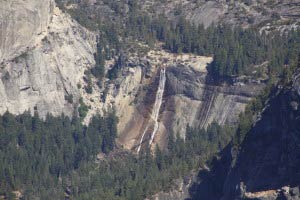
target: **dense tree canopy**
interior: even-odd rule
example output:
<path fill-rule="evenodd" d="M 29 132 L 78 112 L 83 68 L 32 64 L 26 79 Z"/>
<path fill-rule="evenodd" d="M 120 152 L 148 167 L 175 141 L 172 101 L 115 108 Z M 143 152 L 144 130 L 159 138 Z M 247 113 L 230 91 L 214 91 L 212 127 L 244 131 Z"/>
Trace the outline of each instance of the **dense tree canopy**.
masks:
<path fill-rule="evenodd" d="M 76 117 L 71 120 L 67 116 L 55 117 L 48 115 L 45 121 L 39 119 L 38 115 L 32 116 L 28 113 L 16 116 L 6 113 L 0 117 L 0 158 L 1 162 L 0 169 L 0 194 L 9 194 L 10 191 L 23 189 L 27 198 L 36 193 L 41 197 L 46 196 L 42 199 L 53 199 L 51 192 L 57 190 L 54 194 L 59 195 L 55 199 L 62 199 L 60 195 L 63 195 L 61 185 L 61 178 L 69 174 L 72 170 L 76 170 L 84 163 L 95 160 L 96 155 L 101 152 L 108 153 L 114 148 L 114 140 L 116 136 L 116 126 L 117 120 L 113 113 L 108 114 L 104 117 L 97 116 L 92 119 L 88 127 L 82 126 L 80 120 Z"/>
<path fill-rule="evenodd" d="M 161 151 L 157 146 L 155 158 L 147 148 L 138 156 L 125 151 L 110 153 L 115 147 L 116 128 L 117 120 L 114 113 L 108 113 L 103 117 L 97 116 L 93 118 L 88 126 L 82 126 L 78 117 L 71 120 L 67 116 L 55 117 L 48 115 L 45 121 L 41 120 L 36 114 L 33 118 L 28 112 L 18 116 L 5 113 L 0 119 L 0 195 L 11 196 L 12 191 L 21 191 L 25 199 L 32 199 L 36 197 L 44 199 L 63 199 L 65 195 L 75 199 L 142 199 L 162 189 L 167 189 L 171 187 L 174 179 L 186 174 L 191 170 L 198 167 L 202 163 L 223 147 L 231 138 L 232 131 L 228 129 L 223 129 L 215 123 L 210 126 L 207 131 L 188 128 L 186 142 L 179 138 L 175 140 L 170 135 L 168 151 Z M 106 153 L 109 157 L 96 163 L 96 155 L 102 152 Z"/>
<path fill-rule="evenodd" d="M 173 53 L 192 53 L 200 55 L 214 56 L 214 61 L 209 67 L 209 71 L 217 81 L 220 79 L 241 75 L 259 76 L 257 70 L 257 66 L 267 62 L 269 76 L 273 75 L 277 76 L 282 74 L 285 66 L 290 66 L 300 52 L 300 31 L 296 30 L 292 30 L 284 33 L 275 31 L 267 34 L 259 32 L 256 28 L 242 29 L 238 27 L 233 27 L 225 24 L 209 26 L 206 30 L 202 25 L 196 26 L 180 16 L 178 20 L 172 21 L 168 20 L 164 15 L 151 15 L 147 12 L 143 12 L 136 0 L 128 1 L 102 1 L 111 9 L 118 20 L 104 20 L 99 16 L 88 17 L 90 16 L 88 5 L 79 7 L 75 10 L 68 10 L 80 23 L 88 27 L 93 23 L 92 27 L 100 32 L 100 41 L 101 51 L 98 50 L 97 63 L 93 74 L 97 77 L 102 76 L 101 67 L 101 58 L 99 62 L 99 57 L 110 58 L 120 54 L 122 48 L 125 51 L 129 43 L 143 42 L 147 44 L 151 47 L 158 41 L 163 42 L 163 48 Z M 119 68 L 115 68 L 113 72 L 109 74 L 109 77 L 114 77 Z M 130 50 L 136 48 L 129 46 Z M 72 0 L 67 1 L 72 3 Z"/>

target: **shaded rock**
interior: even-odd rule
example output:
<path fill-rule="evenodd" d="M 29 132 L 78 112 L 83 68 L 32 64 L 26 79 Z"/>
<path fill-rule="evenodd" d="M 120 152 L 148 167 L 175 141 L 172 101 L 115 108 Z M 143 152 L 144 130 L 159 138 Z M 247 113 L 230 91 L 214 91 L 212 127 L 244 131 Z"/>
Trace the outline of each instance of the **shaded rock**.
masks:
<path fill-rule="evenodd" d="M 300 102 L 299 96 L 294 94 L 290 89 L 285 89 L 280 94 L 270 101 L 270 105 L 264 112 L 260 121 L 258 121 L 246 138 L 242 146 L 242 149 L 238 157 L 236 164 L 229 174 L 227 180 L 224 185 L 224 199 L 229 199 L 236 195 L 237 191 L 236 186 L 243 182 L 245 185 L 247 192 L 255 193 L 261 191 L 276 190 L 286 186 L 294 187 L 299 185 L 300 181 L 300 168 L 298 167 L 300 164 L 300 150 L 299 145 L 300 137 L 299 114 L 298 110 L 294 110 L 289 104 L 290 101 Z"/>
<path fill-rule="evenodd" d="M 299 195 L 300 175 L 300 147 L 299 149 L 300 133 L 299 121 L 300 111 L 293 109 L 289 102 L 300 103 L 300 97 L 297 92 L 299 88 L 299 78 L 295 75 L 294 84 L 289 87 L 282 88 L 272 94 L 272 98 L 268 101 L 269 105 L 265 108 L 260 119 L 246 136 L 239 150 L 235 147 L 230 145 L 221 153 L 221 157 L 218 162 L 212 161 L 212 170 L 205 176 L 199 176 L 200 183 L 194 185 L 194 189 L 191 189 L 192 199 L 220 199 L 224 200 L 243 199 L 263 200 L 292 199 L 300 199 Z M 223 167 L 217 167 L 224 162 Z M 212 188 L 210 191 L 205 188 Z"/>

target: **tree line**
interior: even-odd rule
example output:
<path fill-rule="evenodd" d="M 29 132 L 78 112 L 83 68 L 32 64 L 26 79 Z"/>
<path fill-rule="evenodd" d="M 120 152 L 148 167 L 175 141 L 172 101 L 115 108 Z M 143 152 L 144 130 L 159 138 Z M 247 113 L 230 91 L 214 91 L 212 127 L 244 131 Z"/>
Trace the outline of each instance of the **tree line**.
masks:
<path fill-rule="evenodd" d="M 155 152 L 155 156 L 151 153 L 149 149 L 144 150 L 137 156 L 131 153 L 116 155 L 113 159 L 103 160 L 97 168 L 92 164 L 83 166 L 80 170 L 82 174 L 72 174 L 72 180 L 79 180 L 73 181 L 70 187 L 72 198 L 77 199 L 123 199 L 143 199 L 161 191 L 169 191 L 174 186 L 174 180 L 189 174 L 192 170 L 204 165 L 206 161 L 212 158 L 215 153 L 222 149 L 231 140 L 233 131 L 231 127 L 221 127 L 216 123 L 212 123 L 207 130 L 199 129 L 187 128 L 187 136 L 185 141 L 178 136 L 176 139 L 170 134 L 167 150 L 163 151 L 157 146 Z"/>
<path fill-rule="evenodd" d="M 200 55 L 213 56 L 214 58 L 213 62 L 209 67 L 209 71 L 213 77 L 217 80 L 228 77 L 244 75 L 248 75 L 252 76 L 254 71 L 257 71 L 257 66 L 267 61 L 267 74 L 270 76 L 276 76 L 281 75 L 286 65 L 290 66 L 300 52 L 300 30 L 292 30 L 288 32 L 280 32 L 276 31 L 268 33 L 260 33 L 258 29 L 254 28 L 243 29 L 239 27 L 234 27 L 224 24 L 218 24 L 210 26 L 206 29 L 201 25 L 196 25 L 192 24 L 183 17 L 178 16 L 178 20 L 170 21 L 165 15 L 153 15 L 143 11 L 139 2 L 135 0 L 123 1 L 107 1 L 102 0 L 101 2 L 108 6 L 113 12 L 115 20 L 108 19 L 104 22 L 100 15 L 93 15 L 93 17 L 89 17 L 91 13 L 88 4 L 82 3 L 77 9 L 69 11 L 81 24 L 88 27 L 92 23 L 92 28 L 99 31 L 100 35 L 99 46 L 101 46 L 101 51 L 98 47 L 97 61 L 101 58 L 109 59 L 119 55 L 128 48 L 128 43 L 144 42 L 151 47 L 158 41 L 164 43 L 163 48 L 173 53 L 192 53 Z M 102 68 L 101 61 L 96 64 L 95 77 L 104 76 L 103 72 L 97 73 L 100 65 Z M 114 77 L 119 68 L 115 68 L 113 74 Z M 71 4 L 72 0 L 67 1 Z M 61 0 L 57 0 L 60 4 Z"/>
<path fill-rule="evenodd" d="M 178 135 L 177 139 L 170 135 L 168 148 L 165 152 L 156 147 L 155 157 L 151 154 L 149 149 L 142 151 L 139 156 L 126 152 L 109 159 L 104 159 L 96 163 L 96 156 L 101 152 L 107 155 L 115 148 L 116 127 L 117 119 L 113 113 L 107 113 L 104 117 L 98 116 L 94 117 L 88 126 L 82 126 L 79 118 L 75 117 L 71 119 L 63 115 L 59 117 L 47 116 L 45 120 L 41 120 L 36 113 L 33 117 L 28 113 L 16 116 L 6 112 L 0 119 L 0 194 L 9 199 L 14 198 L 13 191 L 21 191 L 24 199 L 40 198 L 45 199 L 128 199 L 142 199 L 162 190 L 167 190 L 171 188 L 175 179 L 187 174 L 193 169 L 198 167 L 219 150 L 231 139 L 231 129 L 223 129 L 214 122 L 207 130 L 200 130 L 188 128 L 186 141 L 183 141 Z"/>
<path fill-rule="evenodd" d="M 61 179 L 70 173 L 71 171 L 79 169 L 82 164 L 95 160 L 96 155 L 101 152 L 108 153 L 115 147 L 115 139 L 117 132 L 116 125 L 118 120 L 113 113 L 107 113 L 104 117 L 96 116 L 91 120 L 89 126 L 83 126 L 79 118 L 75 117 L 71 119 L 63 115 L 59 117 L 55 117 L 48 115 L 44 121 L 39 118 L 37 114 L 32 117 L 30 113 L 25 113 L 21 115 L 15 116 L 7 112 L 2 116 L 0 116 L 0 195 L 10 196 L 12 191 L 21 190 L 24 194 L 25 199 L 29 199 L 33 196 L 41 197 L 43 199 L 62 199 L 64 189 L 61 186 Z"/>

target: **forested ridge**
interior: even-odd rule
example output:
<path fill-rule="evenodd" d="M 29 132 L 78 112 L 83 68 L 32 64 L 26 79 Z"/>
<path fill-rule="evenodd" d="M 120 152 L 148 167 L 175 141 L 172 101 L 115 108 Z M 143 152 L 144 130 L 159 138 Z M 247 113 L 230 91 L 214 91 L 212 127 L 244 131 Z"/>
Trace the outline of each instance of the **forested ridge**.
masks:
<path fill-rule="evenodd" d="M 163 190 L 167 191 L 171 189 L 175 179 L 188 175 L 192 171 L 210 164 L 210 160 L 230 142 L 238 148 L 260 111 L 265 105 L 266 100 L 276 89 L 272 83 L 264 93 L 251 102 L 245 112 L 241 116 L 241 120 L 237 128 L 226 126 L 222 127 L 213 122 L 206 130 L 187 127 L 186 140 L 181 139 L 178 135 L 176 139 L 170 134 L 167 149 L 163 151 L 157 147 L 153 155 L 149 149 L 142 150 L 139 155 L 129 152 L 118 150 L 114 142 L 117 131 L 116 127 L 117 119 L 113 113 L 108 113 L 103 117 L 97 116 L 93 118 L 88 126 L 82 126 L 79 118 L 70 119 L 64 116 L 58 117 L 48 116 L 44 122 L 36 115 L 32 117 L 29 113 L 17 116 L 6 113 L 0 119 L 0 157 L 2 162 L 0 166 L 0 194 L 9 199 L 14 199 L 14 191 L 21 191 L 24 199 L 32 199 L 38 197 L 44 199 L 137 199 L 143 199 Z M 97 154 L 102 153 L 104 158 L 96 159 Z"/>
<path fill-rule="evenodd" d="M 29 113 L 17 116 L 6 113 L 0 119 L 0 157 L 2 161 L 0 168 L 0 194 L 10 199 L 14 198 L 14 191 L 21 191 L 24 199 L 30 199 L 38 197 L 45 199 L 139 199 L 143 199 L 161 191 L 171 190 L 175 179 L 191 174 L 191 170 L 196 170 L 210 164 L 216 154 L 222 150 L 229 142 L 238 149 L 244 138 L 265 104 L 270 94 L 276 93 L 276 88 L 271 82 L 263 94 L 254 99 L 240 116 L 241 120 L 236 128 L 227 126 L 222 127 L 213 122 L 206 130 L 187 127 L 186 137 L 185 141 L 178 136 L 174 138 L 171 134 L 168 140 L 168 147 L 164 151 L 156 147 L 154 155 L 147 149 L 141 151 L 139 155 L 118 149 L 114 142 L 117 131 L 116 127 L 117 119 L 113 113 L 108 113 L 103 117 L 97 116 L 93 118 L 88 126 L 82 126 L 79 118 L 70 119 L 64 116 L 58 117 L 48 116 L 44 122 L 36 115 L 32 117 Z M 287 76 L 281 83 L 288 84 L 291 77 Z M 98 159 L 95 157 L 102 152 L 102 158 Z"/>
<path fill-rule="evenodd" d="M 6 113 L 0 117 L 0 158 L 1 162 L 0 169 L 0 195 L 11 195 L 11 191 L 22 190 L 25 199 L 29 199 L 34 196 L 38 197 L 52 199 L 56 196 L 56 199 L 63 199 L 63 194 L 62 179 L 73 171 L 78 169 L 84 163 L 95 160 L 97 154 L 101 152 L 106 153 L 110 152 L 115 147 L 115 139 L 117 132 L 116 126 L 117 120 L 113 113 L 107 114 L 105 117 L 95 116 L 88 127 L 81 125 L 80 119 L 76 117 L 71 120 L 67 116 L 55 117 L 48 115 L 45 121 L 41 120 L 36 113 L 32 118 L 31 113 L 26 113 L 16 116 Z"/>
<path fill-rule="evenodd" d="M 223 148 L 231 138 L 231 128 L 223 129 L 214 123 L 206 130 L 194 130 L 188 127 L 186 143 L 179 137 L 176 141 L 173 137 L 169 138 L 169 146 L 167 151 L 161 151 L 157 146 L 154 158 L 149 149 L 143 152 L 138 156 L 128 152 L 117 154 L 112 153 L 112 159 L 106 159 L 96 162 L 96 156 L 101 152 L 107 155 L 115 148 L 116 127 L 117 119 L 112 112 L 103 117 L 97 116 L 93 118 L 88 126 L 82 126 L 78 117 L 70 120 L 67 116 L 55 117 L 49 115 L 44 122 L 36 115 L 32 117 L 29 112 L 16 116 L 6 113 L 0 119 L 0 156 L 1 160 L 0 171 L 0 194 L 10 199 L 14 197 L 13 191 L 21 191 L 24 199 L 30 199 L 38 197 L 44 199 L 62 199 L 66 198 L 75 199 L 142 199 L 162 189 L 166 190 L 171 187 L 174 179 L 182 176 L 199 167 L 216 152 Z"/>
<path fill-rule="evenodd" d="M 299 53 L 300 45 L 300 31 L 296 29 L 286 32 L 275 31 L 266 33 L 260 31 L 255 27 L 244 29 L 223 24 L 212 25 L 206 29 L 202 26 L 197 26 L 192 24 L 183 17 L 179 17 L 178 21 L 170 21 L 163 15 L 151 15 L 141 9 L 141 5 L 135 0 L 131 0 L 127 2 L 103 1 L 104 4 L 111 8 L 116 19 L 107 20 L 103 20 L 101 15 L 96 15 L 90 16 L 91 11 L 87 4 L 81 2 L 81 6 L 74 10 L 65 9 L 80 23 L 89 28 L 100 32 L 100 37 L 98 47 L 98 52 L 102 52 L 102 58 L 109 59 L 119 55 L 121 51 L 132 50 L 140 51 L 142 50 L 133 43 L 141 42 L 147 44 L 151 49 L 158 41 L 163 43 L 163 48 L 173 53 L 192 53 L 200 55 L 213 56 L 215 61 L 208 67 L 209 71 L 216 81 L 236 76 L 246 75 L 258 78 L 267 78 L 263 76 L 281 76 L 285 66 L 293 65 Z M 63 10 L 64 8 L 62 1 L 57 1 Z M 127 13 L 123 10 L 128 7 L 129 8 Z M 67 4 L 73 2 L 67 0 Z M 263 66 L 266 64 L 265 68 L 258 66 Z M 113 73 L 116 74 L 116 68 Z"/>
<path fill-rule="evenodd" d="M 108 113 L 103 117 L 97 116 L 93 118 L 88 126 L 82 126 L 78 117 L 71 119 L 65 116 L 57 117 L 48 116 L 44 122 L 36 115 L 32 117 L 29 113 L 17 116 L 6 113 L 0 119 L 0 157 L 2 161 L 0 168 L 0 194 L 10 199 L 14 198 L 14 191 L 21 191 L 24 199 L 30 199 L 38 197 L 44 199 L 127 199 L 143 199 L 161 191 L 171 190 L 175 179 L 191 174 L 191 170 L 196 170 L 210 164 L 216 154 L 222 150 L 229 142 L 238 149 L 244 138 L 262 109 L 265 105 L 267 98 L 277 90 L 271 82 L 263 94 L 254 99 L 240 116 L 241 120 L 237 127 L 221 126 L 213 122 L 206 130 L 187 127 L 186 137 L 185 141 L 178 136 L 174 138 L 171 134 L 168 140 L 168 147 L 164 151 L 156 147 L 154 154 L 148 149 L 141 151 L 139 155 L 118 149 L 114 142 L 117 131 L 116 127 L 117 119 L 113 113 Z M 104 154 L 100 160 L 95 157 L 100 153 Z M 292 78 L 287 76 L 286 80 Z"/>

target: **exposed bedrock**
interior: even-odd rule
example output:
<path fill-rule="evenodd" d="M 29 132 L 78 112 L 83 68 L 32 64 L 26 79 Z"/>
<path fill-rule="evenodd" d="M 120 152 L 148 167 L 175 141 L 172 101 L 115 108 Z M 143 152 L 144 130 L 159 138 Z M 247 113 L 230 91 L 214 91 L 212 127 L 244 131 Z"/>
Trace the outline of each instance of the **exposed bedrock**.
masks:
<path fill-rule="evenodd" d="M 41 117 L 45 117 L 48 112 L 56 116 L 64 113 L 71 116 L 78 104 L 78 100 L 81 95 L 77 85 L 82 79 L 84 71 L 94 65 L 94 55 L 96 38 L 94 34 L 83 28 L 67 15 L 61 12 L 55 5 L 53 1 L 47 0 L 43 1 L 37 0 L 12 0 L 14 1 L 0 1 L 0 41 L 0 61 L 4 61 L 0 64 L 0 114 L 8 111 L 14 114 L 19 114 L 29 110 L 33 113 L 36 109 Z M 67 97 L 73 101 L 66 101 Z"/>
<path fill-rule="evenodd" d="M 300 102 L 300 81 L 299 76 L 295 76 L 293 85 L 279 90 L 273 93 L 259 119 L 247 134 L 242 144 L 237 148 L 230 143 L 211 164 L 210 170 L 203 170 L 199 172 L 199 182 L 194 184 L 190 189 L 192 199 L 199 199 L 214 200 L 218 199 L 225 200 L 238 200 L 242 199 L 253 200 L 300 200 L 300 194 L 299 190 L 300 180 L 300 150 L 299 146 L 300 136 L 300 127 L 299 118 L 300 114 L 298 106 Z"/>
<path fill-rule="evenodd" d="M 166 103 L 165 112 L 169 112 L 173 119 L 170 127 L 173 133 L 177 134 L 177 132 L 183 137 L 184 137 L 186 126 L 189 125 L 196 128 L 205 128 L 214 121 L 215 121 L 221 125 L 228 124 L 232 125 L 237 123 L 239 114 L 244 110 L 248 102 L 262 90 L 263 84 L 252 83 L 232 85 L 227 85 L 219 86 L 210 81 L 208 75 L 205 73 L 199 72 L 187 67 L 181 66 L 175 66 L 168 68 L 167 75 L 166 93 L 165 94 Z"/>
<path fill-rule="evenodd" d="M 37 110 L 41 117 L 45 117 L 48 112 L 56 116 L 64 113 L 70 117 L 77 109 L 79 97 L 82 97 L 86 105 L 90 108 L 84 123 L 88 123 L 90 117 L 114 107 L 120 120 L 118 125 L 119 135 L 118 142 L 127 149 L 134 149 L 140 140 L 145 127 L 149 124 L 149 130 L 145 137 L 148 144 L 156 124 L 150 119 L 159 83 L 159 70 L 163 61 L 166 62 L 166 83 L 158 118 L 158 130 L 153 139 L 153 148 L 157 143 L 163 148 L 167 143 L 168 134 L 179 134 L 184 138 L 187 124 L 193 127 L 206 127 L 214 121 L 222 125 L 227 123 L 232 124 L 236 123 L 240 112 L 244 110 L 247 103 L 263 89 L 263 84 L 250 83 L 233 86 L 229 85 L 217 86 L 207 80 L 206 64 L 211 62 L 213 58 L 187 54 L 177 55 L 160 50 L 152 50 L 144 57 L 128 57 L 117 79 L 113 81 L 106 80 L 101 89 L 97 87 L 93 78 L 93 94 L 87 94 L 83 88 L 87 84 L 83 81 L 84 71 L 95 65 L 94 55 L 96 48 L 96 35 L 79 25 L 67 14 L 61 12 L 52 0 L 41 1 L 14 0 L 12 1 L 0 1 L 0 27 L 0 114 L 9 111 L 14 114 L 20 114 L 27 110 L 33 111 Z M 15 21 L 25 22 L 19 24 Z"/>
<path fill-rule="evenodd" d="M 227 124 L 233 125 L 237 123 L 239 114 L 244 110 L 248 102 L 254 97 L 264 88 L 264 84 L 253 83 L 219 86 L 207 81 L 208 77 L 207 73 L 195 70 L 191 67 L 183 65 L 170 65 L 166 70 L 166 83 L 163 98 L 163 103 L 161 107 L 158 121 L 159 125 L 158 132 L 154 139 L 154 143 L 162 147 L 166 146 L 168 135 L 171 134 L 177 135 L 178 133 L 184 138 L 187 125 L 197 128 L 205 128 L 214 121 L 222 125 Z M 152 109 L 155 99 L 156 92 L 159 82 L 159 71 L 156 67 L 147 83 L 143 77 L 139 76 L 141 82 L 136 81 L 137 85 L 132 87 L 135 98 L 131 99 L 136 103 L 133 108 L 131 104 L 128 108 L 126 113 L 120 113 L 120 118 L 119 133 L 120 135 L 119 140 L 121 144 L 130 149 L 136 149 L 146 127 L 150 122 L 149 130 L 149 134 L 146 133 L 144 141 L 148 143 L 150 139 L 149 135 L 153 129 L 154 125 L 151 116 Z M 133 93 L 128 91 L 130 97 Z"/>
<path fill-rule="evenodd" d="M 300 114 L 298 105 L 300 103 L 299 88 L 300 79 L 295 79 L 293 87 L 283 89 L 278 95 L 271 99 L 269 104 L 263 113 L 261 119 L 255 125 L 245 139 L 242 146 L 242 150 L 239 155 L 234 166 L 230 171 L 224 184 L 224 199 L 240 198 L 245 197 L 252 199 L 300 199 L 299 187 L 300 181 L 300 127 L 299 118 Z"/>
<path fill-rule="evenodd" d="M 37 0 L 2 0 L 0 3 L 0 62 L 17 56 L 38 44 L 40 39 L 48 33 L 48 27 L 50 23 L 54 6 L 54 0 L 45 0 L 41 1 Z"/>

